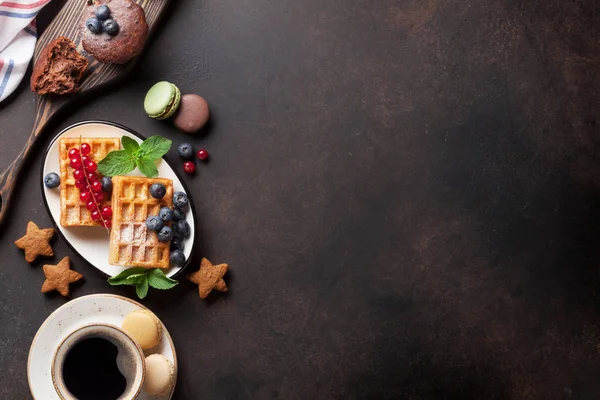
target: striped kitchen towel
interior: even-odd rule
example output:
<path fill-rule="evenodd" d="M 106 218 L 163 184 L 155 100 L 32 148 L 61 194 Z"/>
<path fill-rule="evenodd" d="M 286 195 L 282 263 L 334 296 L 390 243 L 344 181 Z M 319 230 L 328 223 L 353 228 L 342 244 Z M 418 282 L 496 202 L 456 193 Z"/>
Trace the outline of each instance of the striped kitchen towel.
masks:
<path fill-rule="evenodd" d="M 35 18 L 40 10 L 52 0 L 14 0 L 8 1 L 0 0 L 0 102 L 13 92 L 24 77 L 29 63 L 33 55 L 37 36 L 35 24 Z"/>

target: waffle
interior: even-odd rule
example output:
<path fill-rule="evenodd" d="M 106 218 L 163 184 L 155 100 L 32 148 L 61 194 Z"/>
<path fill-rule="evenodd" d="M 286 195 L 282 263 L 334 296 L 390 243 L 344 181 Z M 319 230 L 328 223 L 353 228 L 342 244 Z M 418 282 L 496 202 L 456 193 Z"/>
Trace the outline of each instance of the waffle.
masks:
<path fill-rule="evenodd" d="M 158 241 L 157 233 L 146 229 L 145 220 L 150 216 L 158 214 L 161 207 L 172 207 L 173 185 L 170 179 L 121 176 L 113 177 L 113 188 L 112 201 L 113 215 L 110 239 L 110 255 L 109 260 L 110 264 L 131 267 L 158 268 L 164 269 L 169 267 L 170 261 L 170 244 Z M 166 187 L 167 191 L 165 196 L 161 200 L 150 197 L 149 188 L 152 183 L 161 183 Z"/>
<path fill-rule="evenodd" d="M 60 192 L 61 216 L 61 225 L 66 227 L 81 226 L 102 226 L 97 222 L 92 220 L 91 213 L 80 199 L 80 191 L 75 185 L 75 181 L 72 174 L 74 170 L 70 166 L 70 161 L 68 155 L 68 151 L 72 148 L 80 148 L 80 138 L 62 138 L 60 141 L 59 153 L 60 159 L 60 175 L 61 179 Z M 92 160 L 97 163 L 99 162 L 111 151 L 120 149 L 120 138 L 87 138 L 81 139 L 81 143 L 88 143 L 91 147 L 90 155 Z M 110 199 L 106 196 L 107 200 L 102 205 L 110 205 Z"/>

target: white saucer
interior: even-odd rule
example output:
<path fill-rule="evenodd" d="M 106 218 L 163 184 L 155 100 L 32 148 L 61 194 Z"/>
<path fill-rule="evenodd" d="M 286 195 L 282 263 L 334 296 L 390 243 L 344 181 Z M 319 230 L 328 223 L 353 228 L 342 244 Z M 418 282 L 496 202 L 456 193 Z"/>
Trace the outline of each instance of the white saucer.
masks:
<path fill-rule="evenodd" d="M 53 312 L 42 324 L 33 340 L 30 349 L 27 366 L 29 387 L 34 400 L 54 400 L 59 398 L 55 391 L 51 374 L 51 365 L 55 350 L 65 337 L 77 328 L 92 323 L 105 323 L 120 326 L 126 315 L 133 311 L 140 309 L 148 309 L 141 304 L 125 297 L 109 294 L 95 294 L 77 298 L 65 304 Z M 156 353 L 162 354 L 173 363 L 175 371 L 175 383 L 177 379 L 177 360 L 175 348 L 170 335 L 164 324 L 161 341 L 157 348 L 145 352 L 146 356 Z M 166 400 L 172 398 L 175 386 L 168 395 L 161 397 L 152 397 L 142 392 L 137 400 Z"/>
<path fill-rule="evenodd" d="M 44 177 L 50 172 L 54 172 L 60 175 L 59 150 L 59 139 L 63 137 L 111 137 L 118 137 L 127 136 L 141 143 L 144 138 L 128 128 L 117 124 L 99 121 L 88 121 L 78 123 L 65 129 L 56 136 L 49 146 L 44 157 L 40 179 L 44 201 L 56 228 L 63 236 L 72 249 L 93 266 L 108 276 L 113 276 L 128 268 L 109 264 L 109 237 L 106 230 L 100 227 L 64 227 L 60 225 L 60 188 L 50 189 L 43 184 Z M 184 253 L 186 261 L 182 267 L 173 266 L 163 271 L 167 276 L 171 277 L 177 274 L 186 267 L 190 260 L 195 237 L 195 213 L 192 200 L 183 181 L 172 166 L 164 159 L 157 164 L 160 178 L 172 179 L 174 191 L 182 191 L 188 194 L 190 204 L 186 213 L 186 219 L 191 228 L 190 236 L 184 240 Z M 135 176 L 143 176 L 137 169 L 128 175 Z"/>

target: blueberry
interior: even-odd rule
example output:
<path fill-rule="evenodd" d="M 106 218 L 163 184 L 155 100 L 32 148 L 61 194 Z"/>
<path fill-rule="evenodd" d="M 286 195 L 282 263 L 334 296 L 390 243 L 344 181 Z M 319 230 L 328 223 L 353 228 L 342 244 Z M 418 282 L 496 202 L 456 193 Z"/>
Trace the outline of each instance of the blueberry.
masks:
<path fill-rule="evenodd" d="M 192 145 L 189 143 L 183 143 L 178 146 L 178 152 L 179 156 L 183 159 L 188 159 L 188 160 L 194 157 L 194 153 Z"/>
<path fill-rule="evenodd" d="M 146 226 L 149 230 L 157 232 L 158 231 L 163 227 L 163 223 L 161 219 L 157 216 L 151 216 L 147 218 L 146 222 Z"/>
<path fill-rule="evenodd" d="M 173 210 L 167 207 L 164 207 L 160 209 L 159 214 L 160 219 L 164 222 L 168 222 L 172 221 L 174 215 Z"/>
<path fill-rule="evenodd" d="M 172 201 L 174 206 L 180 208 L 185 208 L 188 204 L 188 199 L 187 195 L 183 192 L 174 192 Z"/>
<path fill-rule="evenodd" d="M 157 199 L 161 199 L 165 196 L 166 192 L 166 188 L 163 184 L 157 183 L 150 185 L 150 190 L 149 190 L 152 197 Z"/>
<path fill-rule="evenodd" d="M 177 222 L 177 221 L 185 219 L 185 214 L 182 210 L 178 208 L 174 208 L 173 211 L 174 212 L 173 221 Z"/>
<path fill-rule="evenodd" d="M 95 14 L 96 18 L 100 21 L 103 21 L 109 18 L 111 13 L 109 7 L 106 5 L 101 5 L 95 9 Z"/>
<path fill-rule="evenodd" d="M 175 231 L 184 237 L 188 237 L 190 234 L 190 227 L 186 220 L 181 220 L 175 223 Z"/>
<path fill-rule="evenodd" d="M 109 35 L 114 36 L 118 34 L 119 32 L 119 26 L 117 22 L 115 20 L 111 19 L 106 19 L 103 23 L 103 28 L 105 32 Z"/>
<path fill-rule="evenodd" d="M 51 189 L 57 188 L 60 184 L 60 178 L 58 174 L 52 172 L 52 173 L 47 174 L 44 178 L 44 182 L 45 186 Z"/>
<path fill-rule="evenodd" d="M 92 17 L 86 20 L 86 28 L 94 34 L 98 34 L 102 32 L 103 28 L 102 24 L 96 17 Z"/>
<path fill-rule="evenodd" d="M 180 250 L 175 250 L 171 252 L 170 257 L 170 264 L 173 265 L 178 266 L 182 266 L 185 262 L 185 257 L 184 253 Z"/>
<path fill-rule="evenodd" d="M 102 179 L 101 184 L 102 182 L 102 190 L 107 193 L 111 193 L 113 189 L 113 185 L 112 180 L 110 177 L 104 176 Z"/>
<path fill-rule="evenodd" d="M 168 242 L 172 240 L 173 236 L 173 232 L 171 228 L 167 226 L 163 226 L 159 232 L 158 235 L 158 240 L 162 242 Z"/>
<path fill-rule="evenodd" d="M 184 246 L 183 241 L 182 239 L 174 237 L 171 242 L 170 247 L 171 250 L 183 250 Z"/>

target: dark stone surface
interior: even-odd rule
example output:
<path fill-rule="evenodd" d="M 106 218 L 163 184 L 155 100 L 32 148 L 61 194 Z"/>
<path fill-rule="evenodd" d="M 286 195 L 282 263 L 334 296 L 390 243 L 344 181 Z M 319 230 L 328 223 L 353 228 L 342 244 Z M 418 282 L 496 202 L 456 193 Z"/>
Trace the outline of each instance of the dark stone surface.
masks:
<path fill-rule="evenodd" d="M 140 63 L 126 83 L 75 108 L 49 129 L 22 177 L 11 217 L 0 235 L 0 367 L 3 372 L 0 399 L 15 399 L 27 396 L 26 362 L 30 342 L 43 320 L 66 300 L 39 293 L 43 278 L 40 262 L 30 267 L 12 242 L 22 234 L 30 218 L 43 227 L 51 226 L 39 189 L 41 153 L 51 137 L 70 124 L 87 119 L 110 119 L 147 135 L 162 134 L 178 142 L 190 139 L 169 126 L 143 116 L 142 101 L 146 90 L 157 80 L 173 80 L 184 93 L 200 93 L 210 104 L 214 119 L 207 135 L 190 138 L 211 152 L 211 163 L 200 166 L 198 176 L 188 179 L 197 207 L 201 228 L 195 255 L 230 264 L 229 293 L 202 302 L 189 281 L 166 293 L 152 292 L 143 303 L 152 308 L 169 328 L 178 349 L 180 370 L 176 399 L 380 399 L 600 399 L 599 250 L 600 230 L 598 108 L 600 103 L 599 2 L 591 0 L 516 1 L 401 0 L 176 1 Z M 23 84 L 10 101 L 0 106 L 0 167 L 6 167 L 22 146 L 32 124 L 34 99 Z M 74 269 L 85 274 L 86 282 L 74 288 L 73 297 L 102 292 L 134 296 L 133 290 L 112 288 L 59 238 L 53 243 L 57 257 L 72 256 Z M 46 9 L 41 26 L 53 12 Z"/>

